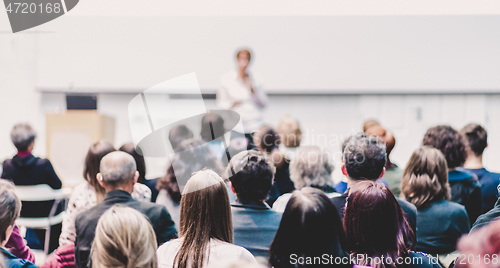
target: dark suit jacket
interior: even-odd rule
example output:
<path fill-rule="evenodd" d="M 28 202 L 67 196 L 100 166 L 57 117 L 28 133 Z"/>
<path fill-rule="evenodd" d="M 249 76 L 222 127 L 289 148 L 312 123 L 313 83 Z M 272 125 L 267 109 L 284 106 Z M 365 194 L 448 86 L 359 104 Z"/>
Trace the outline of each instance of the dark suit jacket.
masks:
<path fill-rule="evenodd" d="M 243 204 L 236 200 L 231 204 L 234 233 L 234 244 L 244 247 L 248 250 L 255 256 L 261 256 L 266 258 L 271 244 L 275 236 L 280 224 L 282 213 L 272 211 L 266 203 L 262 202 L 254 202 Z"/>
<path fill-rule="evenodd" d="M 75 221 L 76 232 L 75 251 L 76 266 L 80 268 L 88 266 L 89 256 L 90 251 L 95 235 L 95 231 L 99 219 L 101 215 L 115 204 L 119 204 L 136 209 L 145 215 L 151 223 L 157 238 L 158 246 L 169 240 L 177 237 L 177 231 L 169 213 L 164 206 L 151 203 L 134 200 L 130 194 L 121 190 L 115 190 L 107 193 L 103 201 L 91 208 L 79 214 Z"/>
<path fill-rule="evenodd" d="M 416 225 L 417 219 L 417 211 L 416 207 L 412 204 L 402 199 L 398 198 L 397 199 L 398 203 L 399 203 L 403 210 L 406 218 L 409 224 L 415 235 L 416 237 L 417 233 Z M 343 221 L 344 214 L 344 210 L 346 202 L 346 197 L 347 199 L 348 195 L 349 188 L 346 192 L 339 196 L 335 197 L 331 199 L 333 202 L 338 211 L 341 218 Z"/>

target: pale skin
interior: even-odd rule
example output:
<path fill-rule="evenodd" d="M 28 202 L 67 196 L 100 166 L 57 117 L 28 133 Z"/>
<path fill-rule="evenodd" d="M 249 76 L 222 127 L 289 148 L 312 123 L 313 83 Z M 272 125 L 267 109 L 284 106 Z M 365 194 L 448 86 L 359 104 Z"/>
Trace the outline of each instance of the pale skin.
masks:
<path fill-rule="evenodd" d="M 242 79 L 244 85 L 245 85 L 249 88 L 250 88 L 252 94 L 255 94 L 251 80 L 247 72 L 247 68 L 249 65 L 250 61 L 250 57 L 251 56 L 246 53 L 240 53 L 239 57 L 237 59 L 238 71 L 237 73 L 240 79 Z M 233 103 L 233 107 L 237 105 L 241 104 L 241 101 L 236 101 Z"/>
<path fill-rule="evenodd" d="M 133 180 L 130 180 L 122 185 L 111 186 L 106 184 L 103 180 L 103 178 L 101 174 L 99 172 L 96 176 L 97 179 L 100 185 L 105 189 L 107 193 L 114 190 L 121 190 L 130 193 L 131 195 L 134 189 L 134 186 L 137 181 L 139 177 L 139 172 L 135 171 Z"/>
<path fill-rule="evenodd" d="M 483 168 L 482 155 L 482 154 L 478 156 L 475 155 L 474 152 L 469 151 L 468 154 L 467 158 L 464 164 L 464 168 L 471 169 L 479 169 Z M 488 147 L 488 144 L 486 144 L 486 147 Z"/>
<path fill-rule="evenodd" d="M 6 229 L 5 234 L 5 238 L 6 238 L 5 240 L 1 242 L 1 247 L 3 248 L 8 241 L 12 233 L 14 226 L 15 225 L 11 225 Z"/>

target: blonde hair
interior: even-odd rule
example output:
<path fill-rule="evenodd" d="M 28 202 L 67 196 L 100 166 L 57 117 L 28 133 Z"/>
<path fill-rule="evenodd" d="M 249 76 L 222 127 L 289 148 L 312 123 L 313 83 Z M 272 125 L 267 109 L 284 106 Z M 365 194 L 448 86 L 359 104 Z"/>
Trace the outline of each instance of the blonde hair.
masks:
<path fill-rule="evenodd" d="M 174 267 L 181 268 L 201 268 L 209 261 L 205 257 L 208 245 L 211 239 L 215 239 L 229 243 L 233 243 L 233 232 L 231 210 L 226 185 L 223 180 L 218 174 L 211 170 L 205 169 L 194 174 L 188 181 L 184 189 L 181 201 L 181 205 L 179 231 L 180 235 L 183 239 L 182 244 L 174 260 Z"/>
<path fill-rule="evenodd" d="M 321 150 L 318 146 L 304 146 L 299 149 L 295 158 L 291 161 L 289 169 L 290 169 L 290 177 L 296 189 L 300 189 L 307 186 L 317 186 L 332 185 L 333 181 L 331 175 L 333 171 L 334 167 L 329 160 L 328 155 Z"/>
<path fill-rule="evenodd" d="M 285 115 L 281 120 L 278 126 L 278 131 L 282 137 L 283 145 L 287 147 L 299 147 L 301 142 L 302 132 L 300 126 L 299 121 L 289 115 Z"/>
<path fill-rule="evenodd" d="M 413 153 L 403 173 L 402 182 L 402 194 L 412 203 L 418 208 L 422 208 L 427 206 L 431 203 L 443 199 L 449 200 L 451 198 L 450 189 L 448 178 L 447 162 L 443 154 L 437 149 L 427 146 L 422 146 Z"/>
<path fill-rule="evenodd" d="M 106 267 L 135 268 L 157 268 L 157 258 L 156 253 L 157 247 L 156 236 L 152 226 L 143 214 L 136 210 L 122 205 L 115 205 L 106 211 L 100 218 L 96 227 L 95 238 L 91 250 L 91 254 L 92 266 L 97 268 Z"/>

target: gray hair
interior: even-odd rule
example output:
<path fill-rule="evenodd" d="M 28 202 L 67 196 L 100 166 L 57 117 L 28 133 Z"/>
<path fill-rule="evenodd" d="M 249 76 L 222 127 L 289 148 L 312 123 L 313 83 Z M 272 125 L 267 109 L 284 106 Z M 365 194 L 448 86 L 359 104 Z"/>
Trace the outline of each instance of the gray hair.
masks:
<path fill-rule="evenodd" d="M 344 143 L 343 148 L 343 159 L 349 179 L 358 180 L 364 180 L 362 179 L 374 180 L 378 179 L 384 168 L 386 161 L 386 144 L 381 138 L 373 136 L 366 137 L 364 133 L 360 133 L 349 137 Z"/>
<path fill-rule="evenodd" d="M 0 241 L 4 241 L 6 239 L 5 232 L 9 226 L 13 225 L 18 217 L 19 219 L 21 208 L 21 202 L 15 193 L 14 189 L 14 185 L 10 182 L 4 179 L 0 179 Z"/>
<path fill-rule="evenodd" d="M 36 136 L 36 133 L 30 125 L 26 123 L 19 123 L 14 126 L 11 132 L 11 139 L 15 147 L 20 151 L 26 151 L 31 143 L 35 140 Z"/>
<path fill-rule="evenodd" d="M 301 146 L 299 149 L 295 157 L 290 164 L 290 177 L 296 189 L 300 189 L 304 187 L 316 186 L 333 185 L 333 181 L 331 175 L 334 169 L 334 167 L 326 153 L 321 150 L 318 146 Z"/>
<path fill-rule="evenodd" d="M 108 185 L 122 185 L 127 183 L 134 178 L 136 170 L 136 163 L 134 158 L 129 154 L 125 152 L 117 151 L 109 153 L 102 158 L 100 164 L 100 173 L 102 177 L 103 182 Z"/>

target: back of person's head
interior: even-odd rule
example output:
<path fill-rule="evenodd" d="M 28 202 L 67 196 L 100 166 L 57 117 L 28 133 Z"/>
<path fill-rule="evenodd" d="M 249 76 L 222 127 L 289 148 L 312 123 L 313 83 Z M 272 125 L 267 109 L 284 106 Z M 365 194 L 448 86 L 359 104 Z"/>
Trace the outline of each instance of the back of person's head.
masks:
<path fill-rule="evenodd" d="M 91 254 L 92 267 L 101 268 L 109 268 L 113 267 L 128 268 L 157 268 L 157 262 L 156 251 L 157 247 L 156 236 L 153 228 L 144 215 L 135 209 L 120 205 L 115 205 L 106 211 L 99 219 L 95 232 L 95 238 L 92 245 Z"/>
<path fill-rule="evenodd" d="M 270 126 L 266 125 L 263 125 L 254 133 L 253 140 L 258 149 L 263 151 L 267 153 L 271 153 L 272 151 L 278 147 L 281 141 L 280 136 L 276 130 Z"/>
<path fill-rule="evenodd" d="M 169 132 L 169 136 L 168 137 L 171 144 L 173 150 L 176 152 L 178 151 L 177 148 L 180 143 L 185 140 L 193 138 L 193 133 L 187 126 L 183 125 L 176 125 L 171 128 Z"/>
<path fill-rule="evenodd" d="M 100 163 L 102 158 L 109 153 L 115 151 L 115 148 L 109 143 L 103 140 L 101 140 L 91 145 L 86 156 L 84 165 L 83 176 L 94 189 L 98 197 L 103 197 L 105 193 L 105 189 L 98 183 L 97 178 L 97 174 L 100 173 Z"/>
<path fill-rule="evenodd" d="M 119 148 L 120 151 L 126 152 L 133 156 L 135 160 L 137 168 L 137 170 L 139 173 L 139 177 L 138 182 L 140 183 L 144 183 L 146 179 L 145 180 L 146 172 L 146 166 L 144 156 L 140 154 L 137 152 L 133 143 L 126 143 Z"/>
<path fill-rule="evenodd" d="M 435 127 L 428 129 L 423 139 L 422 145 L 426 146 L 425 145 L 433 147 L 441 151 L 445 157 L 447 161 L 448 168 L 455 168 L 463 165 L 467 157 L 467 153 L 464 141 L 462 136 L 454 129 L 450 126 L 446 125 L 440 125 Z"/>
<path fill-rule="evenodd" d="M 281 120 L 278 126 L 278 131 L 281 136 L 282 142 L 285 147 L 299 147 L 301 142 L 302 134 L 299 121 L 289 115 L 285 115 Z"/>
<path fill-rule="evenodd" d="M 166 174 L 158 179 L 156 187 L 159 190 L 166 189 L 173 201 L 179 203 L 181 198 L 178 180 L 181 182 L 186 182 L 192 175 L 192 174 L 205 168 L 211 169 L 218 173 L 223 171 L 222 164 L 217 159 L 206 143 L 194 139 L 190 139 L 182 142 L 177 148 L 180 153 L 175 153 L 171 160 L 171 163 L 167 169 Z"/>
<path fill-rule="evenodd" d="M 401 181 L 402 192 L 408 201 L 412 203 L 418 208 L 424 208 L 434 202 L 444 199 L 449 200 L 451 197 L 451 192 L 448 180 L 447 164 L 444 155 L 438 150 L 432 147 L 427 146 L 423 146 L 414 151 L 403 173 L 402 182 Z"/>
<path fill-rule="evenodd" d="M 105 185 L 113 188 L 119 186 L 127 184 L 134 180 L 137 172 L 136 167 L 135 159 L 129 154 L 124 152 L 118 151 L 113 152 L 109 153 L 102 158 L 100 165 L 100 172 L 99 174 L 102 180 Z"/>
<path fill-rule="evenodd" d="M 372 259 L 366 258 L 358 264 L 376 267 L 396 267 L 395 264 L 397 257 L 407 257 L 408 253 L 408 249 L 406 245 L 413 244 L 414 238 L 413 232 L 405 218 L 403 211 L 398 202 L 388 187 L 380 182 L 364 181 L 357 183 L 350 188 L 345 210 L 344 223 L 344 227 L 351 252 L 354 254 L 365 254 L 369 257 L 388 258 L 392 259 L 392 266 L 387 262 L 381 263 L 377 263 Z"/>
<path fill-rule="evenodd" d="M 376 136 L 381 138 L 386 144 L 386 153 L 389 155 L 392 150 L 394 149 L 396 142 L 396 140 L 393 134 L 389 131 L 380 125 L 376 125 L 369 127 L 366 131 L 367 136 Z"/>
<path fill-rule="evenodd" d="M 343 160 L 348 177 L 353 180 L 377 180 L 383 172 L 386 161 L 386 155 L 385 142 L 378 137 L 371 136 L 367 137 L 363 134 L 358 134 L 351 136 L 344 142 L 343 151 Z"/>
<path fill-rule="evenodd" d="M 487 146 L 487 132 L 480 124 L 470 123 L 460 130 L 460 134 L 462 135 L 470 153 L 472 153 L 476 156 L 480 156 L 483 154 L 484 150 Z"/>
<path fill-rule="evenodd" d="M 276 169 L 267 156 L 262 152 L 251 150 L 243 151 L 232 157 L 226 171 L 226 175 L 230 180 L 239 201 L 245 203 L 253 201 L 261 201 L 266 200 L 273 184 Z"/>
<path fill-rule="evenodd" d="M 290 163 L 290 178 L 294 184 L 295 188 L 298 189 L 305 187 L 309 187 L 329 185 L 333 184 L 331 173 L 333 172 L 334 167 L 327 154 L 323 152 L 321 148 L 317 146 L 302 146 L 297 152 L 296 156 Z"/>
<path fill-rule="evenodd" d="M 378 125 L 380 125 L 380 124 L 377 120 L 371 119 L 367 120 L 363 123 L 363 132 L 365 132 L 371 127 Z"/>
<path fill-rule="evenodd" d="M 500 218 L 498 218 L 489 224 L 473 232 L 468 235 L 464 235 L 458 242 L 457 247 L 457 251 L 461 254 L 457 260 L 455 267 L 464 268 L 474 268 L 499 267 L 499 263 L 498 259 L 500 255 Z"/>
<path fill-rule="evenodd" d="M 287 204 L 278 230 L 269 250 L 269 261 L 272 266 L 276 268 L 289 267 L 316 267 L 313 265 L 293 265 L 291 257 L 295 254 L 295 258 L 320 257 L 326 254 L 335 257 L 342 257 L 347 256 L 344 250 L 347 246 L 346 240 L 339 214 L 331 200 L 320 190 L 308 187 L 299 190 L 295 190 Z"/>
<path fill-rule="evenodd" d="M 179 231 L 180 237 L 183 238 L 182 244 L 174 260 L 174 267 L 180 268 L 195 267 L 202 268 L 206 262 L 206 257 L 207 247 L 211 239 L 215 239 L 229 243 L 233 243 L 233 232 L 231 211 L 227 189 L 223 179 L 218 174 L 211 170 L 207 169 L 195 173 L 188 181 L 183 191 L 183 196 L 181 201 Z"/>
<path fill-rule="evenodd" d="M 36 137 L 36 133 L 33 128 L 29 124 L 25 123 L 19 123 L 21 124 L 16 124 L 13 128 L 11 132 L 11 139 L 14 145 L 18 151 L 27 151 L 32 142 L 34 141 Z"/>
<path fill-rule="evenodd" d="M 10 226 L 11 229 L 15 223 L 15 221 L 19 218 L 21 210 L 21 202 L 15 193 L 14 186 L 12 183 L 4 179 L 0 179 L 0 241 L 2 246 L 8 241 L 7 232 Z"/>
<path fill-rule="evenodd" d="M 225 133 L 224 122 L 223 118 L 217 114 L 213 113 L 210 113 L 203 116 L 201 124 L 201 131 L 200 133 L 202 140 L 207 141 L 211 141 L 217 138 L 222 136 Z"/>

